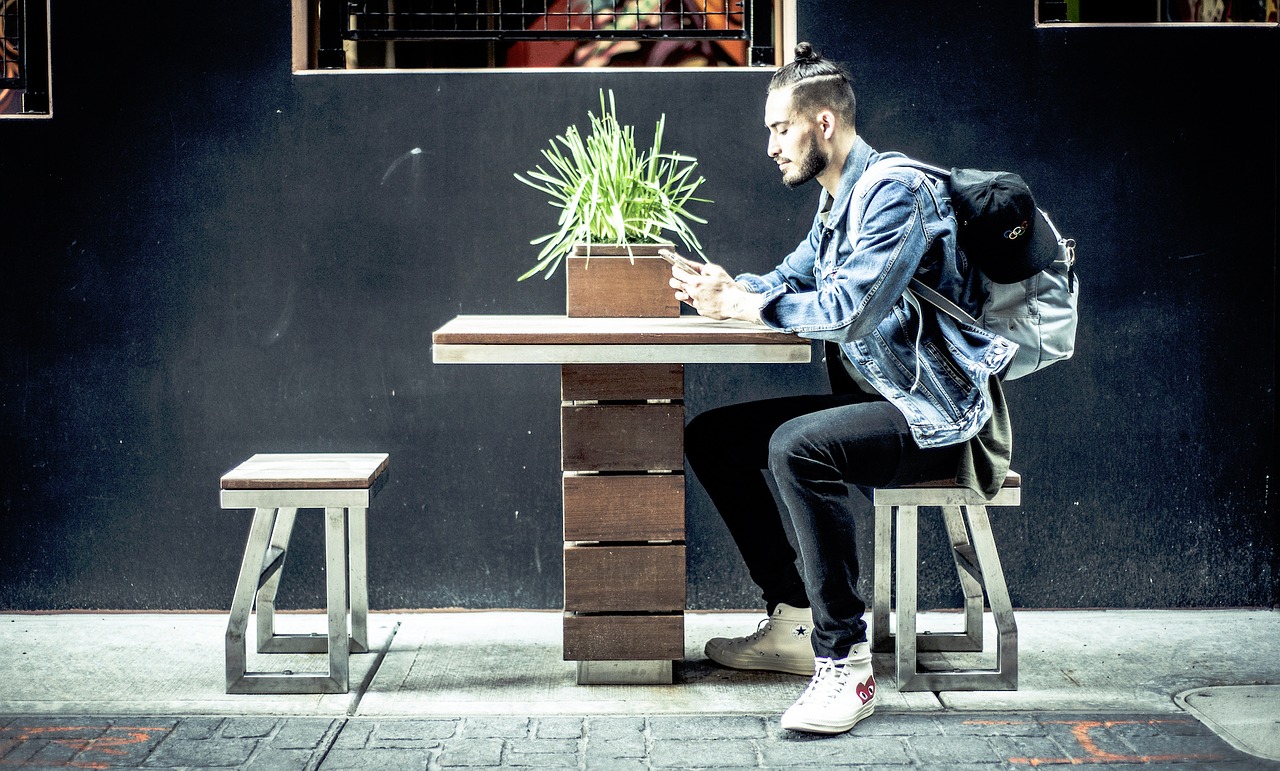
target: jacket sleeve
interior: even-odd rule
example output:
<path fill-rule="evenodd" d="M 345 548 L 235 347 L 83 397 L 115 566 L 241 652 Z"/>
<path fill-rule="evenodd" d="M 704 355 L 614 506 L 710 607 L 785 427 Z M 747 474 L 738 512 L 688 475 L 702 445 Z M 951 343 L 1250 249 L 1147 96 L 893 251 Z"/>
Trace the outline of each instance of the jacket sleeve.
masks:
<path fill-rule="evenodd" d="M 902 298 L 911 279 L 933 240 L 926 225 L 919 184 L 913 186 L 897 176 L 889 176 L 872 186 L 864 203 L 851 201 L 842 223 L 828 235 L 835 242 L 827 247 L 837 253 L 829 265 L 820 265 L 816 286 L 805 290 L 766 296 L 761 316 L 768 326 L 814 339 L 848 342 L 870 334 Z M 861 217 L 862 226 L 853 232 L 851 218 L 859 205 L 864 207 Z M 818 247 L 811 246 L 816 259 Z"/>

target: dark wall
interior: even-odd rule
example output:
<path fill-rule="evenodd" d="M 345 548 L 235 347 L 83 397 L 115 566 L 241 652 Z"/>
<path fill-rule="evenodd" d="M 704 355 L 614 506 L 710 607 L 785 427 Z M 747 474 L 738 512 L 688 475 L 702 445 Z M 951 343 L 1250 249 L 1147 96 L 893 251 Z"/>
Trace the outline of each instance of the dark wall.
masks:
<path fill-rule="evenodd" d="M 54 120 L 0 123 L 0 323 L 0 518 L 0 609 L 227 608 L 249 515 L 217 509 L 217 477 L 255 451 L 389 451 L 392 475 L 370 515 L 374 607 L 558 607 L 561 595 L 556 368 L 431 365 L 430 332 L 458 313 L 559 313 L 562 281 L 514 282 L 536 252 L 526 241 L 552 228 L 554 212 L 511 176 L 533 166 L 548 138 L 596 107 L 600 87 L 615 89 L 622 118 L 646 131 L 659 112 L 668 114 L 667 146 L 699 156 L 711 223 L 700 231 L 709 253 L 732 270 L 764 270 L 805 232 L 817 190 L 785 191 L 765 155 L 761 112 L 768 71 L 339 74 L 294 76 L 289 73 L 288 3 L 273 2 L 252 16 L 219 7 L 159 12 L 100 6 L 54 11 Z M 800 0 L 800 32 L 856 71 L 862 133 L 874 145 L 945 164 L 1018 169 L 1080 248 L 1085 313 L 1077 359 L 1008 387 L 1016 424 L 1015 464 L 1026 476 L 1026 505 L 994 517 L 1015 602 L 1027 607 L 1273 605 L 1277 599 L 1274 501 L 1268 488 L 1274 444 L 1275 30 L 1032 30 L 1030 0 L 986 3 L 957 18 L 953 5 Z M 724 529 L 695 483 L 689 493 L 689 606 L 750 608 L 758 602 Z M 688 367 L 687 409 L 824 387 L 819 363 L 809 366 Z M 318 527 L 300 527 L 281 604 L 321 606 Z M 147 29 L 146 43 L 103 52 L 103 29 Z M 946 587 L 943 562 L 931 559 L 932 583 Z M 935 587 L 927 602 L 952 601 L 950 589 Z M 940 532 L 925 540 L 936 558 Z"/>

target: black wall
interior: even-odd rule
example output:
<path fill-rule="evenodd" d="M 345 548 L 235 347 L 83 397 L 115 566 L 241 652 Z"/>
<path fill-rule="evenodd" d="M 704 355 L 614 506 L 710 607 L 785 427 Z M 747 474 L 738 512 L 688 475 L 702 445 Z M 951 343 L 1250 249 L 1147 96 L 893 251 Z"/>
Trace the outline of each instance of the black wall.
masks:
<path fill-rule="evenodd" d="M 371 597 L 376 608 L 558 607 L 561 595 L 556 368 L 431 365 L 430 332 L 458 313 L 556 313 L 563 308 L 561 280 L 514 282 L 536 252 L 526 241 L 552 228 L 554 212 L 511 176 L 533 166 L 547 140 L 595 107 L 600 87 L 615 90 L 622 118 L 647 130 L 660 111 L 668 116 L 667 146 L 699 157 L 711 223 L 700 231 L 709 253 L 732 270 L 765 270 L 805 232 L 817 190 L 785 191 L 766 157 L 761 113 L 769 71 L 290 74 L 288 2 L 253 7 L 144 10 L 116 5 L 53 9 L 54 119 L 0 123 L 0 518 L 0 610 L 227 608 L 249 515 L 218 510 L 217 477 L 255 451 L 389 451 L 392 477 L 371 510 Z M 1023 508 L 994 516 L 1015 603 L 1025 607 L 1274 605 L 1278 602 L 1273 469 L 1276 215 L 1276 29 L 1032 29 L 1032 0 L 956 5 L 800 0 L 800 34 L 856 71 L 862 134 L 878 149 L 899 149 L 935 163 L 1020 170 L 1061 227 L 1080 242 L 1084 318 L 1077 359 L 1007 387 L 1016 425 L 1015 463 L 1028 485 Z M 694 608 L 753 607 L 758 600 L 715 513 L 695 484 L 689 485 L 689 603 Z M 820 362 L 810 366 L 688 367 L 687 409 L 824 387 Z M 281 603 L 320 607 L 319 527 L 300 527 Z M 932 603 L 954 601 L 939 553 L 940 525 L 927 536 Z M 141 43 L 114 42 L 113 29 L 142 30 Z"/>

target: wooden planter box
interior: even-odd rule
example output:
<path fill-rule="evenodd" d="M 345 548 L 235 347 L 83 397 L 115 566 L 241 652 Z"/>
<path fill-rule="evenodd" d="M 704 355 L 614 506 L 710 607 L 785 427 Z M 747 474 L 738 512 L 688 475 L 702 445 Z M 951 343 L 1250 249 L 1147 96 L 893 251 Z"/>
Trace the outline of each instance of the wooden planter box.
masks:
<path fill-rule="evenodd" d="M 566 261 L 567 313 L 568 317 L 679 317 L 680 306 L 669 283 L 671 266 L 657 254 L 659 249 L 675 249 L 671 244 L 643 244 L 630 246 L 604 245 L 579 245 Z"/>

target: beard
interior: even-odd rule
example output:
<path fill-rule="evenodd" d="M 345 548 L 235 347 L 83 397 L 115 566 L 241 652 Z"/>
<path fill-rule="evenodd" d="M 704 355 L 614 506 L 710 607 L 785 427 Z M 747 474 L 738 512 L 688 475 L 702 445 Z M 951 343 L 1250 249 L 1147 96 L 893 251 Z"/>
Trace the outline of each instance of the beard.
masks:
<path fill-rule="evenodd" d="M 820 152 L 815 143 L 811 143 L 798 161 L 792 160 L 793 165 L 797 167 L 789 173 L 783 175 L 782 182 L 789 188 L 796 188 L 808 182 L 826 169 L 828 164 L 828 159 Z"/>

